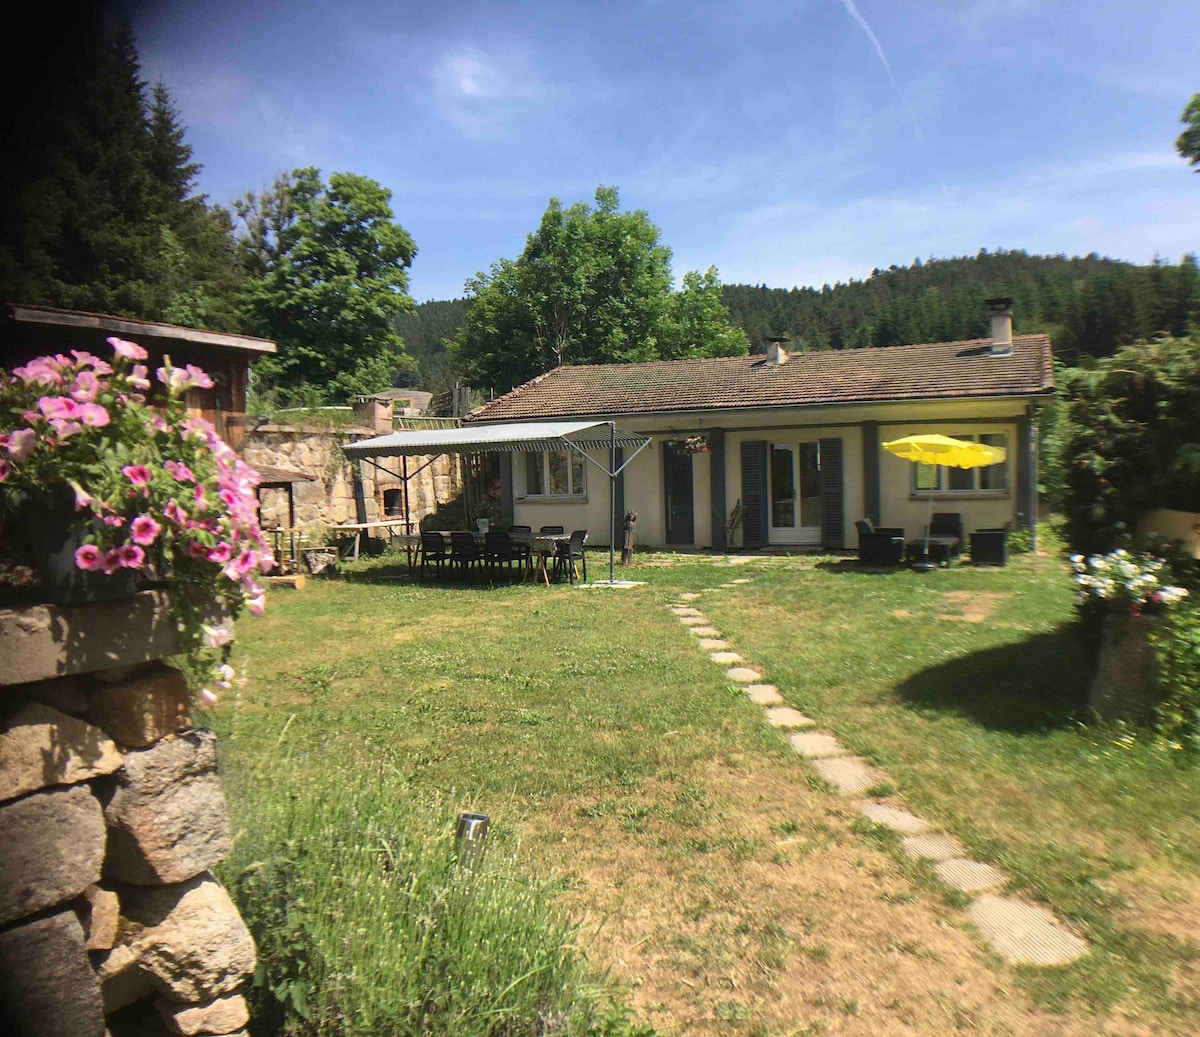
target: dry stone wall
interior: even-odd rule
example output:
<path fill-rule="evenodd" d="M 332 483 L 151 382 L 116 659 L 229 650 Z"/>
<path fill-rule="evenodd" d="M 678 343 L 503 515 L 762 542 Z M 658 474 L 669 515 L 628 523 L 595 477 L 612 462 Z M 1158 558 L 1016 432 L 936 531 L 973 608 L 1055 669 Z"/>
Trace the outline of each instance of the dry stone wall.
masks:
<path fill-rule="evenodd" d="M 296 525 L 310 534 L 334 525 L 358 522 L 354 485 L 354 467 L 341 451 L 342 443 L 378 434 L 366 428 L 331 429 L 297 424 L 273 422 L 246 426 L 241 456 L 251 467 L 292 469 L 316 477 L 314 481 L 296 482 L 293 487 Z M 456 457 L 443 455 L 436 458 L 414 457 L 408 459 L 409 478 L 409 516 L 415 524 L 457 495 L 461 489 L 460 468 Z M 385 491 L 401 489 L 403 482 L 367 464 L 360 466 L 367 522 L 385 519 Z M 267 490 L 262 493 L 261 523 L 265 527 L 288 526 L 286 491 Z M 386 460 L 385 467 L 400 473 L 402 461 L 398 458 Z"/>
<path fill-rule="evenodd" d="M 216 737 L 192 726 L 183 674 L 160 661 L 176 649 L 162 596 L 148 591 L 128 601 L 71 608 L 43 606 L 0 611 L 0 944 L 0 1033 L 100 1037 L 105 1034 L 243 1034 L 249 1016 L 242 988 L 255 966 L 255 945 L 239 913 L 211 871 L 231 850 L 230 826 L 217 771 Z"/>

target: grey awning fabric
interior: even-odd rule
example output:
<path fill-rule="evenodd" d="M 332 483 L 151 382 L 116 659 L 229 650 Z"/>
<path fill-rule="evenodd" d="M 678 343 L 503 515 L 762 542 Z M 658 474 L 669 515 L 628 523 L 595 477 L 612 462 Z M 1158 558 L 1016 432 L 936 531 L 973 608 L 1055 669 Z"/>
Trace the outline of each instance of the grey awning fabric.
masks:
<path fill-rule="evenodd" d="M 457 428 L 403 431 L 343 445 L 343 451 L 351 460 L 380 457 L 419 456 L 446 453 L 527 452 L 573 447 L 579 449 L 607 449 L 613 440 L 610 422 L 578 421 L 528 422 L 470 426 Z M 623 448 L 642 448 L 650 438 L 617 428 L 615 432 L 615 446 Z"/>

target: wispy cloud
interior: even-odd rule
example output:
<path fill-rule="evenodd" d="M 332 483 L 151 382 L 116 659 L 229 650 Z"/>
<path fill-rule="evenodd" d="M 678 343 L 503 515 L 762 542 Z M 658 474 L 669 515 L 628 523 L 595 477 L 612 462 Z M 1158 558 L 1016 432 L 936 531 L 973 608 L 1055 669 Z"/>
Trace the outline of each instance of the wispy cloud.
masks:
<path fill-rule="evenodd" d="M 899 95 L 900 90 L 889 61 L 877 37 L 869 24 L 857 7 L 853 0 L 841 0 L 843 6 L 849 14 L 862 29 L 871 43 L 894 88 Z"/>
<path fill-rule="evenodd" d="M 468 137 L 477 138 L 493 136 L 511 119 L 520 115 L 539 94 L 538 81 L 527 59 L 516 51 L 486 53 L 478 48 L 468 47 L 445 52 L 433 66 L 431 76 L 436 103 L 452 124 Z"/>

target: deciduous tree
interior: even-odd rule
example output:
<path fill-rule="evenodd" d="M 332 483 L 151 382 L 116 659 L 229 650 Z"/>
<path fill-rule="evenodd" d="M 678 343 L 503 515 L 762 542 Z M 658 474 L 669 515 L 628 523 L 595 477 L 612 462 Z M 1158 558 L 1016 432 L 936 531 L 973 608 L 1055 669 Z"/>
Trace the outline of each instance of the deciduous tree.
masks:
<path fill-rule="evenodd" d="M 244 227 L 238 248 L 248 275 L 243 297 L 245 317 L 252 330 L 277 341 L 280 352 L 256 365 L 256 372 L 285 395 L 300 393 L 329 401 L 390 386 L 393 372 L 407 360 L 393 322 L 398 315 L 412 311 L 407 272 L 417 251 L 413 240 L 393 218 L 390 192 L 370 178 L 350 173 L 332 173 L 326 187 L 317 169 L 310 167 L 296 170 L 259 196 L 248 195 L 235 205 Z"/>
<path fill-rule="evenodd" d="M 672 299 L 670 250 L 659 242 L 659 231 L 643 210 L 620 212 L 617 188 L 597 187 L 594 207 L 582 202 L 565 209 L 553 198 L 518 260 L 501 260 L 466 284 L 472 306 L 453 354 L 460 370 L 472 384 L 504 391 L 558 365 L 644 361 L 667 357 L 713 355 L 713 351 L 746 352 L 745 338 L 730 328 L 720 297 L 715 273 L 689 275 L 682 301 Z M 688 323 L 687 335 L 680 325 L 681 319 Z"/>

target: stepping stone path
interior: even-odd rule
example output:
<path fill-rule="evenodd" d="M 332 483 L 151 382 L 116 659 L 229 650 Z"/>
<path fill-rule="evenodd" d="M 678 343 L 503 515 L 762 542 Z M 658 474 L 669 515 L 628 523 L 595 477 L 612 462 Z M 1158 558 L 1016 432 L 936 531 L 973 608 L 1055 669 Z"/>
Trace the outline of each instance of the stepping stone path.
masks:
<path fill-rule="evenodd" d="M 1077 959 L 1087 952 L 1088 944 L 1061 926 L 1048 910 L 1012 897 L 985 895 L 975 900 L 969 910 L 972 920 L 1000 956 L 1011 963 L 1049 966 L 1066 964 Z"/>
<path fill-rule="evenodd" d="M 747 696 L 753 703 L 764 706 L 782 704 L 784 700 L 775 685 L 765 684 L 751 684 L 745 686 L 744 690 Z"/>
<path fill-rule="evenodd" d="M 902 834 L 911 835 L 920 834 L 928 829 L 928 824 L 924 819 L 905 810 L 874 801 L 863 801 L 858 804 L 859 809 L 869 820 Z"/>
<path fill-rule="evenodd" d="M 951 836 L 934 831 L 925 819 L 897 805 L 876 800 L 858 800 L 854 806 L 869 820 L 902 835 L 901 847 L 908 855 L 931 862 L 936 876 L 946 885 L 968 895 L 978 894 L 969 907 L 970 918 L 993 950 L 1007 963 L 1048 966 L 1067 964 L 1087 953 L 1089 944 L 1063 927 L 1050 911 L 1016 896 L 982 892 L 1006 886 L 1009 876 L 991 865 L 965 857 L 963 847 Z M 816 773 L 840 795 L 858 797 L 874 787 L 892 783 L 887 774 L 871 766 L 864 758 L 850 755 L 832 733 L 798 729 L 815 727 L 815 721 L 787 704 L 775 685 L 762 682 L 763 674 L 757 669 L 739 665 L 726 670 L 726 678 L 740 685 L 752 703 L 762 706 L 769 725 L 792 730 L 787 739 L 794 750 L 809 760 Z M 741 657 L 698 610 L 683 603 L 698 600 L 698 591 L 678 594 L 680 601 L 667 605 L 713 662 L 723 665 L 742 661 Z M 748 577 L 720 585 L 727 588 L 752 582 Z M 755 560 L 741 557 L 730 565 Z"/>
<path fill-rule="evenodd" d="M 760 679 L 762 675 L 759 671 L 745 667 L 734 667 L 726 671 L 726 677 L 730 680 L 736 683 L 749 683 L 756 682 Z"/>
<path fill-rule="evenodd" d="M 814 726 L 814 721 L 790 706 L 774 706 L 765 710 L 766 718 L 771 726 L 786 728 L 802 728 Z"/>
<path fill-rule="evenodd" d="M 997 869 L 985 863 L 962 858 L 952 858 L 935 864 L 935 872 L 944 883 L 965 893 L 976 892 L 1005 885 L 1008 877 Z"/>
<path fill-rule="evenodd" d="M 847 756 L 848 752 L 837 740 L 834 736 L 820 732 L 806 732 L 789 735 L 789 742 L 794 750 L 809 759 L 822 759 Z"/>

